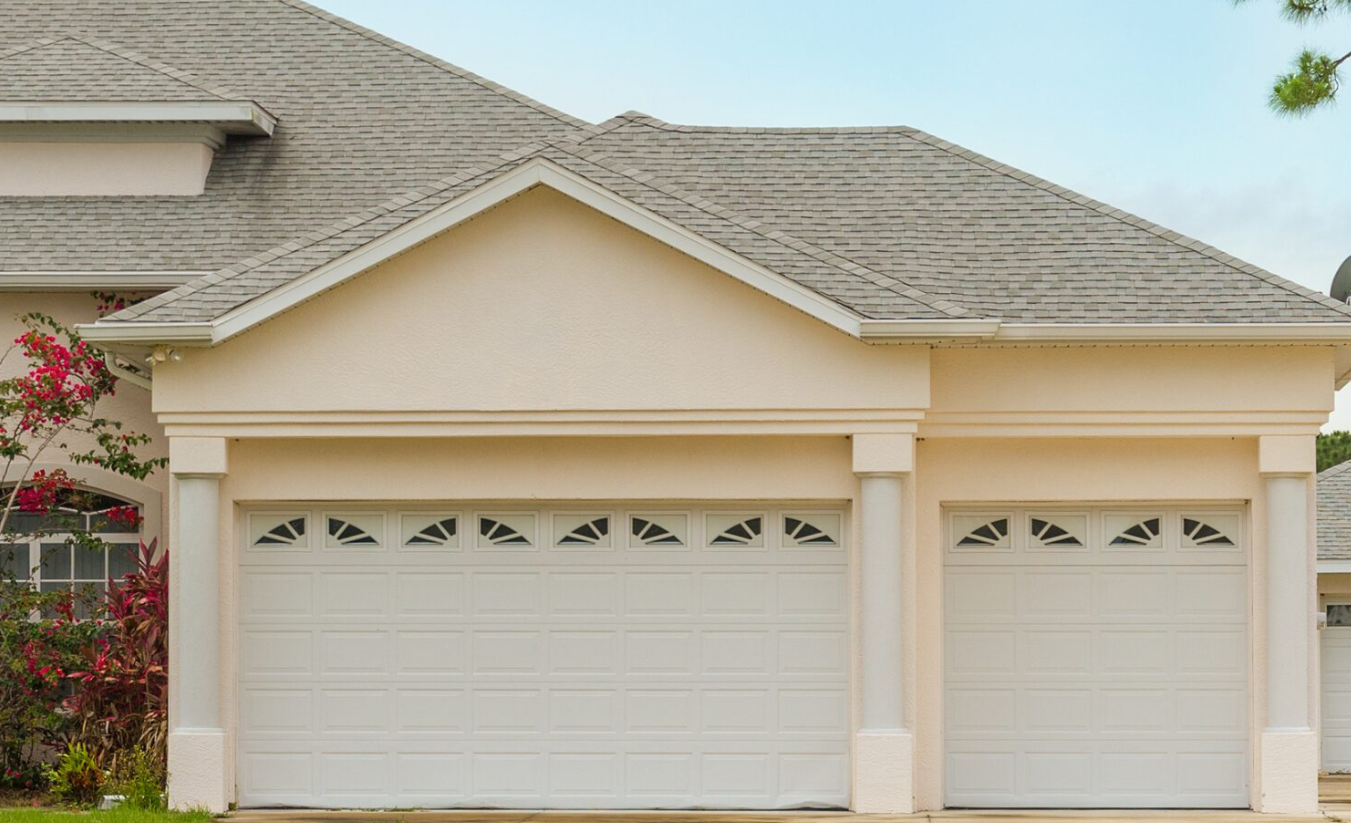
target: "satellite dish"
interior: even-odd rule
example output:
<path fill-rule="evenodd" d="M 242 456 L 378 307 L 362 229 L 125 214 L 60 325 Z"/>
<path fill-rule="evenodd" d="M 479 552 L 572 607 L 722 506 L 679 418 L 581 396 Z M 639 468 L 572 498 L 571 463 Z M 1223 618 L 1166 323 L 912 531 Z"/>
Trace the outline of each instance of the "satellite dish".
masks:
<path fill-rule="evenodd" d="M 1341 265 L 1336 272 L 1329 290 L 1330 296 L 1341 302 L 1348 302 L 1348 298 L 1351 298 L 1351 255 Z"/>

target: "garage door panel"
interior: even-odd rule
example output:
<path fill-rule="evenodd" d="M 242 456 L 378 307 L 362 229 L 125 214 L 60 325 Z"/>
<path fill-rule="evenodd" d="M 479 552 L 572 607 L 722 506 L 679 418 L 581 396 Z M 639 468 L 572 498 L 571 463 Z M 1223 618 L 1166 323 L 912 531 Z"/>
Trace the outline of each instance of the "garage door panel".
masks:
<path fill-rule="evenodd" d="M 508 506 L 464 507 L 445 511 L 383 511 L 383 521 L 353 506 L 282 513 L 306 521 L 309 532 L 270 553 L 254 546 L 241 553 L 239 787 L 241 803 L 334 806 L 760 807 L 847 804 L 849 783 L 848 606 L 840 512 L 797 510 L 790 540 L 783 508 L 739 509 L 709 520 L 701 509 L 680 512 L 634 509 L 667 531 L 647 527 L 647 540 L 675 539 L 681 544 L 642 544 L 630 530 L 630 509 L 517 511 Z M 372 536 L 356 548 L 344 525 L 327 535 L 330 515 Z M 735 529 L 759 515 L 759 534 Z M 253 531 L 278 527 L 270 514 Z"/>
<path fill-rule="evenodd" d="M 1248 695 L 1248 579 L 1240 515 L 1231 511 L 1163 507 L 1137 510 L 1012 509 L 950 514 L 945 576 L 946 784 L 950 806 L 1242 807 L 1247 805 Z M 1061 535 L 1049 526 L 1067 524 Z M 1047 537 L 1068 543 L 1047 545 Z"/>
<path fill-rule="evenodd" d="M 1321 632 L 1321 664 L 1320 717 L 1322 736 L 1322 766 L 1325 770 L 1340 772 L 1351 771 L 1351 628 L 1336 624 L 1337 612 L 1346 608 L 1340 604 L 1332 603 L 1327 606 L 1333 624 Z"/>

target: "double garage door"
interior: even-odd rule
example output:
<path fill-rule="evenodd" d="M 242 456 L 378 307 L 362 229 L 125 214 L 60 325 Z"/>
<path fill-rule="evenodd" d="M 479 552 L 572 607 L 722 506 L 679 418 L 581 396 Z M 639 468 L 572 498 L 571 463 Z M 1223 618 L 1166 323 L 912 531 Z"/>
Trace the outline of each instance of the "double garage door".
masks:
<path fill-rule="evenodd" d="M 839 509 L 797 506 L 655 508 L 622 504 L 549 509 L 470 504 L 439 509 L 315 506 L 249 511 L 244 517 L 240 562 L 238 793 L 241 806 L 394 807 L 737 807 L 846 806 L 849 798 L 847 585 L 843 514 Z"/>
<path fill-rule="evenodd" d="M 1158 506 L 1129 509 L 1009 509 L 949 512 L 945 556 L 946 800 L 951 807 L 1248 807 L 1249 748 L 1247 551 L 1241 511 Z"/>

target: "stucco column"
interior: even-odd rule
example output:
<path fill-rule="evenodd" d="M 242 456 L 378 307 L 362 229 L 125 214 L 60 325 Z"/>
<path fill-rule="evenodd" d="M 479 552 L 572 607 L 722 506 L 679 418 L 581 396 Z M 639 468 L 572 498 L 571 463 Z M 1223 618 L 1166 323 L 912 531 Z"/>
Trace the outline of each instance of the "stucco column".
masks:
<path fill-rule="evenodd" d="M 905 484 L 912 480 L 914 441 L 909 434 L 859 434 L 853 438 L 853 466 L 860 484 L 859 505 L 860 545 L 859 551 L 860 601 L 859 605 L 860 699 L 860 726 L 854 737 L 852 810 L 865 813 L 909 813 L 913 811 L 913 739 L 904 722 L 903 639 L 904 563 L 907 552 L 907 529 L 913 529 L 913 518 L 905 515 Z"/>
<path fill-rule="evenodd" d="M 219 485 L 227 469 L 227 445 L 223 438 L 170 438 L 170 469 L 175 481 L 173 506 L 177 535 L 171 562 L 176 566 L 177 606 L 171 613 L 171 671 L 176 680 L 174 722 L 168 738 L 169 804 L 174 809 L 200 808 L 219 813 L 226 810 L 225 761 L 225 736 L 220 713 Z"/>
<path fill-rule="evenodd" d="M 1315 467 L 1315 445 L 1313 436 L 1261 436 L 1259 463 L 1264 482 L 1264 506 L 1266 522 L 1266 715 L 1261 740 L 1260 811 L 1271 813 L 1313 813 L 1317 811 L 1318 737 L 1312 728 L 1309 702 L 1310 682 L 1310 649 L 1316 633 L 1311 597 L 1315 550 L 1309 527 L 1312 516 L 1310 486 Z"/>

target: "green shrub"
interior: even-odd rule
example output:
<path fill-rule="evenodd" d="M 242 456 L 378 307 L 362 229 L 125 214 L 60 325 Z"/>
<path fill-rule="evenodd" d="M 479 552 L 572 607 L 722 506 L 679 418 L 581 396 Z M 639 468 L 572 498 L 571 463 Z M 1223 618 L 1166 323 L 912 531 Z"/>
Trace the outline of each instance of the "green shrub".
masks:
<path fill-rule="evenodd" d="M 73 742 L 59 758 L 55 766 L 47 766 L 46 771 L 52 793 L 60 800 L 78 806 L 91 806 L 100 798 L 106 780 L 106 776 L 87 747 Z"/>
<path fill-rule="evenodd" d="M 113 770 L 108 793 L 122 795 L 122 806 L 147 811 L 160 811 L 166 808 L 164 793 L 166 775 L 163 762 L 146 750 L 139 749 L 120 753 Z"/>

